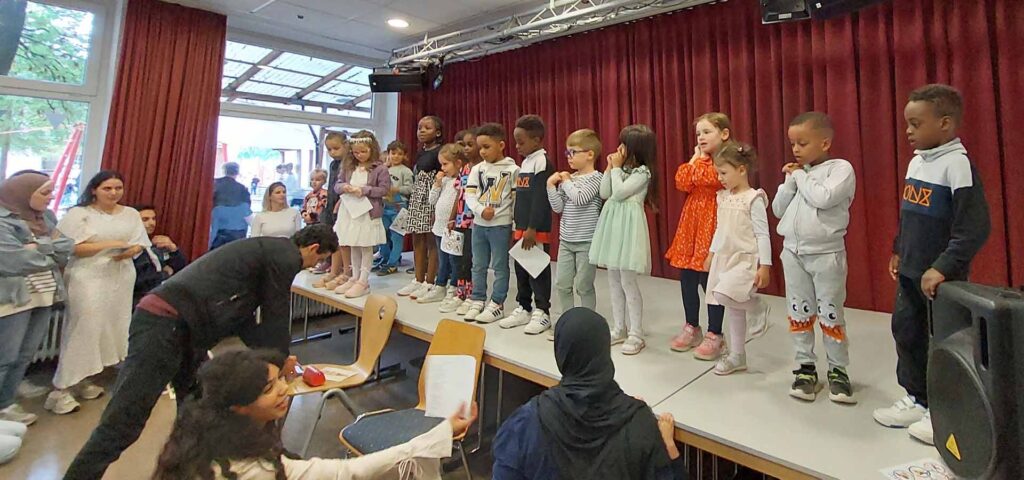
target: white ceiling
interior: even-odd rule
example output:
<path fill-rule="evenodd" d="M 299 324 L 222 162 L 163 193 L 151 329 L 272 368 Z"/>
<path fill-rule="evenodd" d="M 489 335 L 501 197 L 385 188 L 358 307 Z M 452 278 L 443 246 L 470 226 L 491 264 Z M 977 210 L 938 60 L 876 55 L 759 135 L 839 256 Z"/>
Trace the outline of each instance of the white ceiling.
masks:
<path fill-rule="evenodd" d="M 232 31 L 246 31 L 253 34 L 266 35 L 337 52 L 353 62 L 381 65 L 388 59 L 391 49 L 409 45 L 427 33 L 436 34 L 496 19 L 546 3 L 548 0 L 168 0 L 173 2 L 226 14 Z M 385 24 L 389 18 L 403 18 L 411 25 L 405 29 L 396 29 Z"/>

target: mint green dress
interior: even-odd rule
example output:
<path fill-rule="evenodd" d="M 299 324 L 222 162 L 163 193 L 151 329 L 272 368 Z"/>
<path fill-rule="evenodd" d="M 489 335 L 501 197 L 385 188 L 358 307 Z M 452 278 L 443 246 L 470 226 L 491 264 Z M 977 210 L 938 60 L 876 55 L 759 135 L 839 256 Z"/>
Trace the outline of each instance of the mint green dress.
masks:
<path fill-rule="evenodd" d="M 651 176 L 650 170 L 644 165 L 627 171 L 621 168 L 614 168 L 601 179 L 600 195 L 605 201 L 592 242 L 589 254 L 590 262 L 595 265 L 611 269 L 626 270 L 647 274 L 651 271 L 650 239 L 644 204 Z"/>

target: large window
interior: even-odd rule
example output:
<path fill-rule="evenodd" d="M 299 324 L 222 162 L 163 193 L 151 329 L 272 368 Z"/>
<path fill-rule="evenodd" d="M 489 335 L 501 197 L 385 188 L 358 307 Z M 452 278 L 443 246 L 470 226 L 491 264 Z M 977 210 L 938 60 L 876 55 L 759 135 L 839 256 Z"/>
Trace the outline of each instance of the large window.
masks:
<path fill-rule="evenodd" d="M 366 119 L 371 119 L 373 111 L 373 98 L 370 91 L 368 77 L 371 72 L 369 68 L 229 40 L 226 47 L 224 71 L 222 82 L 222 102 L 253 105 Z"/>
<path fill-rule="evenodd" d="M 0 0 L 0 179 L 20 170 L 33 169 L 49 173 L 60 188 L 57 192 L 61 209 L 77 200 L 79 186 L 84 183 L 82 177 L 98 170 L 106 108 L 109 101 L 111 32 L 105 26 L 120 1 L 101 2 L 90 0 L 38 0 L 32 1 Z"/>

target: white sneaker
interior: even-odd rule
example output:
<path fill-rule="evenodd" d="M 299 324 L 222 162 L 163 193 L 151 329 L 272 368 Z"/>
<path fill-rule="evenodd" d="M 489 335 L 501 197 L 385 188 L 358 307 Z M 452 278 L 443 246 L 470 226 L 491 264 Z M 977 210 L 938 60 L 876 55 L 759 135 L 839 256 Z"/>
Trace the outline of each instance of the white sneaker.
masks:
<path fill-rule="evenodd" d="M 403 287 L 396 292 L 398 296 L 408 296 L 412 293 L 418 290 L 422 285 L 419 281 L 413 280 L 413 281 L 404 287 Z"/>
<path fill-rule="evenodd" d="M 453 297 L 442 302 L 439 308 L 439 313 L 450 313 L 455 312 L 462 306 L 464 302 L 460 299 L 453 296 Z"/>
<path fill-rule="evenodd" d="M 523 307 L 519 306 L 510 314 L 499 322 L 499 326 L 504 329 L 510 329 L 525 325 L 530 322 L 531 317 L 531 313 L 526 311 Z"/>
<path fill-rule="evenodd" d="M 745 354 L 740 354 L 730 354 L 720 357 L 714 368 L 714 373 L 721 376 L 728 375 L 735 372 L 747 370 Z"/>
<path fill-rule="evenodd" d="M 534 335 L 542 333 L 551 327 L 551 323 L 549 315 L 539 308 L 535 308 L 531 314 L 529 322 L 523 332 L 530 335 Z"/>
<path fill-rule="evenodd" d="M 426 297 L 435 286 L 426 282 L 423 282 L 418 289 L 409 294 L 410 299 L 417 300 L 422 297 Z"/>
<path fill-rule="evenodd" d="M 644 340 L 640 337 L 631 335 L 625 340 L 621 349 L 621 353 L 624 355 L 635 355 L 644 349 L 646 345 Z"/>
<path fill-rule="evenodd" d="M 18 398 L 31 399 L 39 397 L 47 394 L 52 390 L 52 386 L 44 386 L 36 385 L 24 379 L 18 386 L 16 391 L 16 395 Z"/>
<path fill-rule="evenodd" d="M 48 395 L 44 405 L 45 409 L 59 415 L 69 414 L 80 409 L 80 405 L 69 390 L 54 390 Z"/>
<path fill-rule="evenodd" d="M 503 306 L 492 301 L 487 304 L 485 309 L 478 315 L 474 319 L 476 322 L 486 324 L 492 323 L 505 317 Z"/>
<path fill-rule="evenodd" d="M 104 394 L 104 389 L 87 380 L 82 380 L 74 389 L 78 397 L 85 400 L 92 400 L 98 398 Z"/>
<path fill-rule="evenodd" d="M 610 344 L 612 346 L 624 343 L 627 337 L 626 331 L 612 328 L 610 332 L 611 339 Z"/>
<path fill-rule="evenodd" d="M 546 336 L 547 340 L 551 342 L 554 342 L 555 336 L 555 329 L 553 324 L 548 330 Z"/>
<path fill-rule="evenodd" d="M 460 316 L 466 316 L 470 310 L 473 305 L 473 301 L 468 298 L 464 300 L 460 300 L 460 304 L 455 311 L 456 314 Z"/>
<path fill-rule="evenodd" d="M 30 413 L 24 411 L 19 404 L 15 403 L 0 411 L 0 420 L 4 420 L 8 421 L 21 423 L 27 426 L 33 424 L 38 419 L 37 415 Z"/>
<path fill-rule="evenodd" d="M 481 315 L 485 307 L 484 301 L 475 301 L 471 300 L 466 302 L 469 306 L 466 313 L 464 317 L 465 321 L 470 322 L 475 321 L 476 318 Z"/>
<path fill-rule="evenodd" d="M 927 413 L 927 409 L 917 403 L 911 396 L 907 395 L 897 401 L 891 406 L 874 410 L 873 417 L 880 424 L 888 427 L 899 428 L 906 428 L 922 420 Z"/>
<path fill-rule="evenodd" d="M 931 446 L 934 446 L 933 431 L 933 427 L 930 416 L 930 410 L 926 410 L 922 419 L 912 424 L 908 427 L 908 431 L 911 436 Z"/>
<path fill-rule="evenodd" d="M 421 296 L 415 296 L 417 303 L 422 304 L 436 303 L 445 300 L 446 296 L 446 290 L 443 286 L 431 286 L 425 294 Z"/>

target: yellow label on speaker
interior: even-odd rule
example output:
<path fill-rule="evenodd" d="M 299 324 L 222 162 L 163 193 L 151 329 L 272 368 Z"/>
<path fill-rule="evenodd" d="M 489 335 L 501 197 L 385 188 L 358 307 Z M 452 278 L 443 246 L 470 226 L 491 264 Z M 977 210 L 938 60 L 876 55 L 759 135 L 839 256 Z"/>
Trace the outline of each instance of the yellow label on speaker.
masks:
<path fill-rule="evenodd" d="M 945 445 L 947 449 L 958 461 L 962 461 L 961 455 L 958 447 L 957 442 L 953 434 L 951 433 L 948 438 Z"/>

